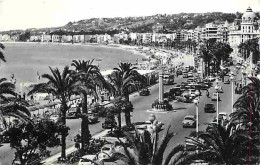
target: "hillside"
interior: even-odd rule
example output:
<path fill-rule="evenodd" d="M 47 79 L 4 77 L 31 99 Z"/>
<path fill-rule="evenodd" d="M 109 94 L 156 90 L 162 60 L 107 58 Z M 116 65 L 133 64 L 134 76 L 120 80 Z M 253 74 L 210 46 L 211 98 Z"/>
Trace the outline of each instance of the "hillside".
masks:
<path fill-rule="evenodd" d="M 84 32 L 91 32 L 95 31 L 95 32 L 118 31 L 124 30 L 132 32 L 140 32 L 138 33 L 147 32 L 151 32 L 156 29 L 156 26 L 161 26 L 158 32 L 165 32 L 165 33 L 174 31 L 180 29 L 194 29 L 198 26 L 203 26 L 207 23 L 213 22 L 218 23 L 222 23 L 227 20 L 229 23 L 233 22 L 237 14 L 240 18 L 242 13 L 228 13 L 214 12 L 212 13 L 184 13 L 168 15 L 164 14 L 159 14 L 151 16 L 139 17 L 129 17 L 123 18 L 119 17 L 113 18 L 93 18 L 79 21 L 75 22 L 70 22 L 65 25 L 61 27 L 46 28 L 38 29 L 28 29 L 26 30 L 32 33 L 43 32 L 50 32 L 59 30 L 63 31 Z M 22 32 L 20 31 L 14 31 L 3 32 L 6 33 L 13 33 L 11 34 Z"/>

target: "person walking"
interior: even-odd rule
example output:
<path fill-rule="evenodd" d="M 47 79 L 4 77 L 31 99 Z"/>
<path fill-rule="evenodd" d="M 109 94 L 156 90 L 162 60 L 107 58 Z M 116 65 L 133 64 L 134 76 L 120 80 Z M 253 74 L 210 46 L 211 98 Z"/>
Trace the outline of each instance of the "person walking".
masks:
<path fill-rule="evenodd" d="M 206 93 L 206 95 L 209 99 L 209 92 L 207 88 Z"/>

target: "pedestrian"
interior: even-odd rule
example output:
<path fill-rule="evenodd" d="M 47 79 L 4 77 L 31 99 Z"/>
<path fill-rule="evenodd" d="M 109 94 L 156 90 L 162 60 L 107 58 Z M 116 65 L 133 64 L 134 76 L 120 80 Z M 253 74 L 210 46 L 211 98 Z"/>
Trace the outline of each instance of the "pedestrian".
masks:
<path fill-rule="evenodd" d="M 210 91 L 206 90 L 206 94 L 209 99 L 209 92 Z"/>

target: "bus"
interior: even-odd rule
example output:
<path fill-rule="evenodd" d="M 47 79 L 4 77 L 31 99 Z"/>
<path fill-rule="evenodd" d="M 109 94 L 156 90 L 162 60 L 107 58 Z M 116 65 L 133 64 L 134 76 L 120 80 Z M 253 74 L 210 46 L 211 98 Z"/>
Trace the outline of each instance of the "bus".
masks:
<path fill-rule="evenodd" d="M 173 85 L 174 83 L 174 75 L 172 74 L 164 74 L 163 80 L 164 84 L 165 85 Z"/>

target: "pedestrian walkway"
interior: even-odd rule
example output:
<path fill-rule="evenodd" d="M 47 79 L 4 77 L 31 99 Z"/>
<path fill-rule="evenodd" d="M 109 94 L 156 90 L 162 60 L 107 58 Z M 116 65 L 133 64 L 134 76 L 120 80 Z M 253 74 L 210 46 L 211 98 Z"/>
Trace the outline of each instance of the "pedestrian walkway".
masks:
<path fill-rule="evenodd" d="M 46 159 L 41 162 L 42 163 L 45 165 L 53 165 L 58 159 L 61 155 L 61 153 L 58 153 Z M 98 139 L 104 136 L 108 133 L 109 130 L 105 130 L 93 136 L 92 138 L 97 139 Z M 67 155 L 77 150 L 75 147 L 76 146 L 72 146 L 66 149 L 66 155 Z"/>

